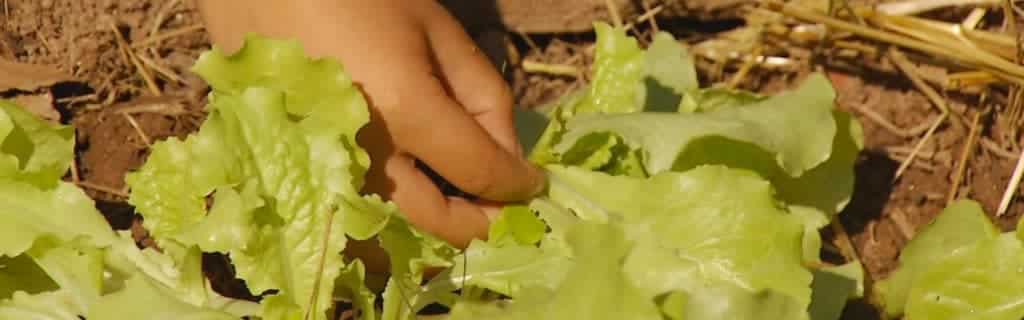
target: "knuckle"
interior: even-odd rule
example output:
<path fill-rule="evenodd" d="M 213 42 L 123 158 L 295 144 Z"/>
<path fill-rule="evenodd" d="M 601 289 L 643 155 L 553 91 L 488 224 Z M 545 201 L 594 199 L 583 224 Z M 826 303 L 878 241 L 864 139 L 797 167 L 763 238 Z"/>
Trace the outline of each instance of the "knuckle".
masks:
<path fill-rule="evenodd" d="M 479 104 L 482 110 L 479 111 L 504 112 L 512 109 L 513 97 L 511 90 L 504 82 L 498 81 L 490 82 L 481 89 L 479 97 Z"/>

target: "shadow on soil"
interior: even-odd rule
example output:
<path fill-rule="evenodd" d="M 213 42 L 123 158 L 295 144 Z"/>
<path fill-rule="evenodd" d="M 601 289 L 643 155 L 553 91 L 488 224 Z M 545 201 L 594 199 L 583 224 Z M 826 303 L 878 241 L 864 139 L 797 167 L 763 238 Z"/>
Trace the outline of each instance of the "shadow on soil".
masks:
<path fill-rule="evenodd" d="M 863 233 L 871 221 L 879 220 L 893 190 L 892 181 L 900 164 L 879 151 L 865 150 L 859 157 L 855 167 L 855 189 L 850 203 L 840 215 L 840 220 L 848 233 L 851 237 Z M 841 319 L 846 320 L 882 320 L 881 313 L 879 309 L 864 299 L 858 299 L 847 304 Z M 873 282 L 869 274 L 865 280 L 866 295 L 870 295 Z"/>
<path fill-rule="evenodd" d="M 887 202 L 893 190 L 892 182 L 899 163 L 890 158 L 882 152 L 866 150 L 860 155 L 855 167 L 855 188 L 850 203 L 840 214 L 840 219 L 850 235 L 861 234 L 870 222 L 879 219 Z"/>

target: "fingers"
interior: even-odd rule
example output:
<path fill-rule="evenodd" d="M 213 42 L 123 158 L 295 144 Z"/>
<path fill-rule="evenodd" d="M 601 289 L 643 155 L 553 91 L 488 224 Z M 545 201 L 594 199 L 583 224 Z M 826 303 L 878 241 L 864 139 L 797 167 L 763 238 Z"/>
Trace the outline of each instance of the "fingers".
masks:
<path fill-rule="evenodd" d="M 426 26 L 429 45 L 434 53 L 435 59 L 456 100 L 466 109 L 498 144 L 515 155 L 522 156 L 522 151 L 512 121 L 513 98 L 508 86 L 498 71 L 455 19 L 442 8 L 438 8 L 440 12 L 430 17 Z"/>
<path fill-rule="evenodd" d="M 409 72 L 405 78 L 420 87 L 411 92 L 415 95 L 404 95 L 398 106 L 386 108 L 382 115 L 391 128 L 391 135 L 399 149 L 422 161 L 461 190 L 488 200 L 499 201 L 519 201 L 533 196 L 543 188 L 544 177 L 537 168 L 531 165 L 522 157 L 513 155 L 500 146 L 470 115 L 449 97 L 436 79 L 429 76 L 417 79 L 417 74 Z"/>
<path fill-rule="evenodd" d="M 488 214 L 479 207 L 461 198 L 449 198 L 444 196 L 424 173 L 415 167 L 413 159 L 403 155 L 393 155 L 385 160 L 381 166 L 371 170 L 366 190 L 381 194 L 397 204 L 399 208 L 409 221 L 420 229 L 461 248 L 465 248 L 474 239 L 486 239 L 489 222 Z"/>

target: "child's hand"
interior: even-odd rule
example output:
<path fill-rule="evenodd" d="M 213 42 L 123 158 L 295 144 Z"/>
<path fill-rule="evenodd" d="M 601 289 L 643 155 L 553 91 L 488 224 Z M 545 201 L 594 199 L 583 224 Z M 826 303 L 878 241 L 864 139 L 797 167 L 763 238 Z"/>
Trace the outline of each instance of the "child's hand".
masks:
<path fill-rule="evenodd" d="M 473 238 L 486 237 L 488 218 L 498 208 L 453 197 L 445 197 L 426 175 L 414 167 L 414 159 L 420 159 L 460 189 L 485 199 L 498 202 L 523 200 L 540 191 L 544 179 L 540 171 L 524 160 L 511 120 L 512 96 L 502 78 L 453 17 L 434 0 L 321 0 L 275 1 L 208 0 L 200 2 L 211 35 L 215 44 L 228 51 L 236 51 L 246 33 L 253 32 L 272 37 L 298 39 L 303 43 L 308 53 L 315 56 L 331 56 L 339 59 L 367 96 L 373 113 L 371 124 L 359 133 L 360 144 L 367 148 L 373 162 L 368 175 L 366 191 L 378 193 L 396 202 L 413 224 L 457 246 L 465 246 Z"/>

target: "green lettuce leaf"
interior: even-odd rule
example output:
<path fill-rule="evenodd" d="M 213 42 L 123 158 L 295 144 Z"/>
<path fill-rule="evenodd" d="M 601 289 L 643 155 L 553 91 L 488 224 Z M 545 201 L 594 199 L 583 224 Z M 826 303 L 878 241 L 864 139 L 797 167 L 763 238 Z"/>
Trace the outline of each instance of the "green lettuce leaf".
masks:
<path fill-rule="evenodd" d="M 535 290 L 539 288 L 553 290 L 565 277 L 570 261 L 568 256 L 558 250 L 525 245 L 511 245 L 499 247 L 487 242 L 475 241 L 465 250 L 464 257 L 455 257 L 455 266 L 451 267 L 448 280 L 457 288 L 468 286 L 488 289 L 494 292 L 513 298 L 521 297 L 523 290 Z"/>
<path fill-rule="evenodd" d="M 863 295 L 863 282 L 864 276 L 861 264 L 857 260 L 843 265 L 823 268 L 814 271 L 814 279 L 812 285 L 812 299 L 809 311 L 812 320 L 839 320 L 848 300 Z"/>
<path fill-rule="evenodd" d="M 374 305 L 377 296 L 366 286 L 366 272 L 364 264 L 359 260 L 354 260 L 345 267 L 338 276 L 337 280 L 335 295 L 335 299 L 346 299 L 351 301 L 356 310 L 360 311 L 360 319 L 367 320 L 373 320 L 377 319 L 377 310 Z"/>
<path fill-rule="evenodd" d="M 693 61 L 693 57 L 689 55 L 681 44 L 670 34 L 666 32 L 658 32 L 653 37 L 653 41 L 645 52 L 646 68 L 645 72 L 647 76 L 643 81 L 645 88 L 645 99 L 643 109 L 649 111 L 674 112 L 682 102 L 683 97 L 699 89 L 699 84 L 696 69 Z"/>
<path fill-rule="evenodd" d="M 911 290 L 921 282 L 920 277 L 943 258 L 971 248 L 978 242 L 997 237 L 1000 231 L 991 223 L 978 203 L 970 200 L 959 200 L 949 205 L 928 225 L 921 230 L 903 249 L 899 258 L 899 268 L 887 278 L 875 284 L 887 314 L 893 318 L 902 314 L 906 308 Z"/>
<path fill-rule="evenodd" d="M 646 70 L 645 51 L 640 48 L 636 39 L 627 35 L 624 29 L 616 28 L 604 23 L 596 23 L 594 27 L 597 38 L 595 58 L 592 68 L 593 72 L 593 79 L 588 87 L 589 93 L 574 111 L 578 113 L 588 113 L 592 112 L 607 113 L 638 112 L 644 103 L 645 93 L 642 81 Z"/>
<path fill-rule="evenodd" d="M 115 237 L 108 224 L 94 207 L 92 201 L 79 188 L 59 180 L 66 173 L 73 156 L 73 127 L 46 123 L 11 102 L 0 99 L 0 200 L 0 256 L 15 257 L 26 251 L 40 238 L 53 237 L 62 241 L 69 241 L 81 236 L 88 237 L 94 246 L 103 246 L 112 242 Z"/>
<path fill-rule="evenodd" d="M 558 153 L 567 153 L 581 140 L 590 135 L 605 132 L 613 133 L 623 138 L 627 144 L 644 150 L 648 156 L 645 160 L 645 166 L 650 173 L 657 173 L 707 162 L 699 157 L 721 156 L 690 145 L 703 139 L 723 138 L 752 145 L 771 152 L 775 160 L 762 165 L 771 165 L 774 161 L 782 171 L 792 177 L 796 177 L 826 161 L 832 151 L 832 143 L 837 132 L 836 123 L 832 116 L 834 92 L 824 76 L 816 74 L 807 79 L 798 89 L 771 97 L 760 102 L 740 108 L 726 108 L 711 112 L 691 114 L 673 114 L 646 112 L 622 114 L 581 114 L 567 122 L 567 131 L 555 148 Z M 748 163 L 743 166 L 760 165 L 757 163 Z M 748 162 L 754 162 L 746 159 L 733 159 Z M 770 171 L 766 168 L 757 171 Z"/>
<path fill-rule="evenodd" d="M 71 126 L 51 124 L 39 119 L 21 107 L 11 102 L 0 99 L 0 159 L 0 178 L 22 181 L 46 189 L 51 188 L 59 182 L 61 177 L 66 174 L 72 160 L 74 144 L 74 130 Z"/>
<path fill-rule="evenodd" d="M 705 89 L 691 90 L 684 95 L 681 100 L 677 110 L 680 113 L 690 113 L 711 112 L 722 109 L 745 106 L 759 102 L 767 98 L 767 97 L 746 91 L 722 88 L 707 88 Z"/>
<path fill-rule="evenodd" d="M 846 206 L 852 194 L 854 181 L 853 165 L 859 152 L 863 147 L 863 135 L 861 126 L 847 113 L 834 110 L 834 94 L 827 80 L 819 75 L 813 75 L 796 90 L 763 99 L 735 98 L 742 100 L 751 100 L 750 104 L 727 107 L 720 106 L 704 112 L 673 114 L 646 112 L 623 114 L 582 114 L 567 121 L 565 132 L 550 152 L 563 156 L 560 163 L 609 173 L 639 177 L 666 171 L 686 171 L 701 165 L 716 164 L 756 171 L 775 185 L 781 199 L 791 205 L 817 211 L 828 220 Z M 615 163 L 633 163 L 639 170 L 630 174 L 606 164 Z M 599 165 L 588 165 L 575 159 L 599 159 Z"/>
<path fill-rule="evenodd" d="M 100 249 L 92 246 L 81 238 L 66 242 L 62 242 L 53 238 L 48 237 L 39 239 L 27 253 L 46 273 L 60 288 L 59 290 L 65 292 L 69 303 L 74 306 L 74 310 L 87 311 L 99 298 L 103 290 L 104 260 L 104 252 Z"/>
<path fill-rule="evenodd" d="M 1024 269 L 1024 245 L 1011 233 L 1006 233 L 993 238 L 981 240 L 974 245 L 964 249 L 946 253 L 947 258 L 936 261 L 917 277 L 907 296 L 906 319 L 911 320 L 924 319 L 935 320 L 958 319 L 1014 320 L 1024 318 L 1024 277 L 1020 276 Z"/>
<path fill-rule="evenodd" d="M 422 306 L 434 301 L 427 301 L 434 296 L 422 293 L 421 284 L 424 272 L 428 268 L 447 268 L 452 266 L 453 258 L 456 254 L 455 249 L 441 240 L 419 231 L 403 219 L 397 218 L 391 220 L 388 226 L 380 233 L 379 238 L 382 247 L 387 251 L 391 265 L 390 278 L 383 294 L 384 300 L 382 319 L 387 320 L 412 319 Z"/>
<path fill-rule="evenodd" d="M 24 293 L 32 295 L 49 291 L 55 291 L 60 288 L 33 259 L 25 254 L 12 257 L 0 256 L 0 300 L 10 299 L 14 293 L 20 291 Z"/>
<path fill-rule="evenodd" d="M 453 308 L 449 320 L 468 319 L 661 319 L 660 311 L 652 300 L 646 297 L 639 288 L 634 287 L 623 272 L 622 261 L 631 249 L 631 242 L 627 239 L 620 225 L 585 222 L 574 226 L 567 236 L 572 246 L 574 262 L 567 272 L 564 280 L 552 291 L 534 287 L 506 307 L 477 302 L 459 303 Z"/>
<path fill-rule="evenodd" d="M 533 213 L 529 207 L 524 205 L 510 205 L 504 207 L 501 214 L 491 224 L 489 229 L 488 242 L 500 245 L 509 244 L 516 244 L 529 246 L 539 243 L 546 232 L 546 226 L 535 213 Z"/>
<path fill-rule="evenodd" d="M 810 296 L 811 273 L 802 265 L 802 240 L 804 229 L 800 219 L 788 214 L 776 205 L 771 185 L 751 172 L 718 166 L 703 166 L 684 173 L 665 172 L 646 179 L 613 176 L 574 168 L 549 166 L 551 184 L 550 195 L 552 200 L 579 214 L 583 220 L 614 221 L 622 219 L 628 238 L 637 242 L 636 249 L 630 253 L 625 265 L 628 274 L 638 287 L 652 296 L 678 290 L 688 290 L 707 282 L 721 281 L 752 290 L 772 289 L 791 297 L 801 306 L 807 306 Z"/>
<path fill-rule="evenodd" d="M 195 306 L 177 299 L 170 289 L 145 277 L 133 277 L 127 280 L 125 289 L 105 296 L 92 309 L 86 319 L 93 320 L 140 319 L 177 319 L 200 320 L 236 320 L 240 317 L 223 311 Z"/>
<path fill-rule="evenodd" d="M 698 288 L 691 294 L 676 292 L 665 296 L 662 300 L 661 307 L 662 311 L 668 318 L 676 320 L 710 320 L 725 319 L 746 320 L 769 319 L 799 319 L 806 318 L 806 310 L 802 309 L 794 299 L 778 292 L 770 290 L 764 290 L 757 292 L 751 292 L 746 289 L 727 284 L 716 283 L 716 284 Z"/>
<path fill-rule="evenodd" d="M 671 89 L 673 93 L 681 96 L 699 88 L 698 76 L 692 57 L 682 45 L 670 34 L 666 32 L 658 32 L 653 37 L 653 41 L 645 51 L 646 59 L 646 75 L 661 85 Z M 675 103 L 668 106 L 674 107 Z"/>
<path fill-rule="evenodd" d="M 0 179 L 0 222 L 0 256 L 16 256 L 28 250 L 36 240 L 42 237 L 54 237 L 63 241 L 68 241 L 81 236 L 88 237 L 94 246 L 100 247 L 112 243 L 116 237 L 109 225 L 103 217 L 95 208 L 92 201 L 82 190 L 71 184 L 62 182 L 57 184 L 51 189 L 41 189 L 33 185 L 17 181 Z"/>
<path fill-rule="evenodd" d="M 144 225 L 161 245 L 175 243 L 230 254 L 238 274 L 255 294 L 275 289 L 279 291 L 263 305 L 266 316 L 295 317 L 310 313 L 313 319 L 324 319 L 344 263 L 341 254 L 349 237 L 365 240 L 382 230 L 398 208 L 375 197 L 359 195 L 369 162 L 366 152 L 356 144 L 355 134 L 369 120 L 366 102 L 336 60 L 310 60 L 296 41 L 278 41 L 250 35 L 240 51 L 228 57 L 216 49 L 203 55 L 193 69 L 212 85 L 210 113 L 199 131 L 183 141 L 173 138 L 155 144 L 145 165 L 125 178 L 133 190 L 129 200 L 145 218 Z M 213 200 L 208 211 L 207 199 Z"/>
<path fill-rule="evenodd" d="M 55 291 L 49 291 L 31 295 L 24 292 L 15 292 L 12 298 L 7 300 L 0 300 L 0 319 L 23 319 L 46 320 L 82 320 L 79 316 L 85 314 L 85 311 L 81 309 L 75 304 L 73 294 L 65 290 L 57 290 Z"/>

